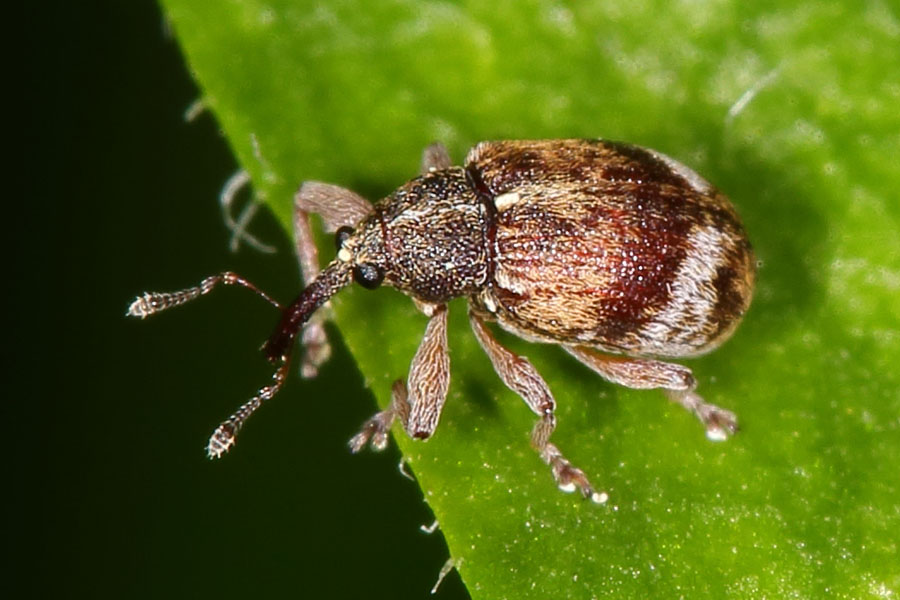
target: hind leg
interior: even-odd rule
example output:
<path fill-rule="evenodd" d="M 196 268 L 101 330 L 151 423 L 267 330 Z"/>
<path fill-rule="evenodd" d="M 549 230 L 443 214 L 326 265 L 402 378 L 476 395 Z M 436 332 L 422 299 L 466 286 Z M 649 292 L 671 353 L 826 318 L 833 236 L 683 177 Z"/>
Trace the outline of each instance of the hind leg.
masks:
<path fill-rule="evenodd" d="M 690 370 L 680 365 L 648 359 L 641 359 L 612 355 L 607 355 L 588 348 L 576 346 L 565 346 L 566 350 L 580 361 L 609 381 L 635 389 L 646 389 L 661 388 L 671 400 L 680 404 L 685 408 L 695 414 L 705 427 L 707 436 L 710 440 L 721 441 L 737 431 L 737 419 L 734 413 L 704 401 L 695 391 L 696 381 Z"/>
<path fill-rule="evenodd" d="M 513 353 L 498 343 L 481 319 L 474 313 L 470 311 L 470 323 L 478 341 L 489 357 L 497 373 L 505 385 L 522 397 L 533 412 L 540 417 L 532 432 L 531 443 L 544 462 L 549 465 L 559 488 L 564 491 L 569 492 L 579 489 L 584 497 L 599 503 L 605 502 L 608 496 L 604 493 L 595 491 L 583 471 L 572 465 L 550 440 L 551 435 L 556 427 L 555 401 L 547 385 L 528 360 Z"/>

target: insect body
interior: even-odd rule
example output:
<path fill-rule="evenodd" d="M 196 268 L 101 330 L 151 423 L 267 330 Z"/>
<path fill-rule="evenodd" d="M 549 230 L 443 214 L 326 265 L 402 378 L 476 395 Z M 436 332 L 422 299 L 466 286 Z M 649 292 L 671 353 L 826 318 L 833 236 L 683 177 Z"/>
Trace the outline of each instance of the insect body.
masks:
<path fill-rule="evenodd" d="M 215 458 L 229 449 L 245 419 L 282 386 L 298 334 L 305 345 L 302 372 L 310 377 L 329 354 L 318 308 L 352 280 L 370 289 L 386 283 L 408 295 L 430 319 L 406 382 L 394 382 L 391 407 L 375 415 L 349 443 L 354 453 L 369 444 L 383 449 L 392 423 L 398 418 L 409 436 L 425 440 L 435 432 L 451 378 L 447 345 L 447 301 L 458 296 L 468 297 L 471 327 L 502 381 L 525 400 L 538 419 L 530 440 L 562 489 L 602 501 L 582 471 L 570 463 L 549 439 L 556 426 L 555 401 L 549 388 L 528 360 L 502 347 L 486 324 L 492 320 L 511 333 L 533 341 L 557 344 L 606 379 L 631 388 L 657 388 L 699 416 L 711 439 L 723 439 L 736 430 L 736 416 L 701 399 L 690 369 L 657 359 L 695 356 L 710 351 L 730 336 L 749 305 L 755 281 L 755 259 L 741 222 L 730 202 L 697 174 L 669 157 L 632 145 L 596 140 L 483 142 L 470 151 L 463 167 L 453 167 L 443 146 L 431 145 L 423 155 L 422 174 L 374 205 L 344 188 L 315 182 L 304 183 L 295 199 L 295 237 L 306 288 L 282 313 L 281 320 L 264 347 L 265 356 L 278 367 L 272 381 L 214 432 L 207 450 Z M 143 317 L 204 294 L 220 283 L 246 286 L 275 303 L 251 284 L 232 273 L 207 278 L 200 286 L 171 294 L 147 293 L 133 301 L 128 314 Z M 336 232 L 337 256 L 321 271 L 307 220 L 308 213 L 320 213 L 328 231 Z"/>

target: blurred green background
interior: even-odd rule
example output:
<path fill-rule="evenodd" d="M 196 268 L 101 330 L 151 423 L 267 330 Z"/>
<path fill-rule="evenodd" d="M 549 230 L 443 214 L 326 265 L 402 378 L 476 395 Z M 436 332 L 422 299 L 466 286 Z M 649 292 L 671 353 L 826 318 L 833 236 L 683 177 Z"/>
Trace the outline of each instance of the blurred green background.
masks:
<path fill-rule="evenodd" d="M 279 397 L 242 436 L 242 451 L 216 463 L 206 460 L 203 448 L 212 429 L 269 377 L 270 369 L 257 350 L 277 318 L 269 306 L 241 290 L 223 290 L 203 302 L 143 323 L 123 317 L 129 302 L 139 291 L 187 286 L 226 268 L 242 273 L 282 300 L 291 299 L 300 286 L 288 238 L 266 210 L 253 222 L 252 232 L 279 249 L 274 257 L 246 250 L 232 255 L 217 203 L 218 192 L 237 166 L 209 113 L 188 124 L 182 114 L 199 95 L 157 5 L 151 1 L 60 3 L 29 15 L 24 24 L 30 34 L 25 169 L 12 177 L 27 184 L 25 197 L 7 200 L 24 208 L 24 222 L 10 218 L 14 309 L 6 349 L 19 389 L 8 392 L 3 408 L 11 452 L 3 459 L 11 470 L 8 542 L 13 552 L 7 597 L 124 598 L 420 597 L 432 587 L 448 553 L 440 534 L 426 535 L 417 528 L 434 520 L 415 484 L 398 474 L 398 450 L 352 457 L 344 445 L 376 407 L 334 330 L 335 354 L 318 379 Z M 468 597 L 456 574 L 448 576 L 441 597 Z"/>

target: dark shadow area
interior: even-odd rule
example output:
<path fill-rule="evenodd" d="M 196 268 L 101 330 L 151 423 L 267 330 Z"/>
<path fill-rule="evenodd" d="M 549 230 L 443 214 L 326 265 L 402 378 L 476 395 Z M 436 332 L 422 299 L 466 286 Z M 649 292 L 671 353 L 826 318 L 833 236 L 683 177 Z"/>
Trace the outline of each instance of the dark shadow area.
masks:
<path fill-rule="evenodd" d="M 789 164 L 777 169 L 753 154 L 750 148 L 713 149 L 713 155 L 719 157 L 717 169 L 728 186 L 727 192 L 739 210 L 759 261 L 756 293 L 749 311 L 733 338 L 703 360 L 709 371 L 725 382 L 742 377 L 742 365 L 753 363 L 759 348 L 790 336 L 811 319 L 816 319 L 827 290 L 822 288 L 823 277 L 816 275 L 829 269 L 825 255 L 827 230 L 825 218 L 815 206 L 814 199 L 806 197 L 798 175 Z M 783 368 L 790 369 L 791 365 L 786 363 Z"/>

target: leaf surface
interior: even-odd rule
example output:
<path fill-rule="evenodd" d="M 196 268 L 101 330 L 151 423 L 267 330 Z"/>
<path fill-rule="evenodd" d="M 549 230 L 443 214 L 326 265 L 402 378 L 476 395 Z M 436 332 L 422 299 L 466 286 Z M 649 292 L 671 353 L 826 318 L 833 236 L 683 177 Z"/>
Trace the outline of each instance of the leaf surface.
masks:
<path fill-rule="evenodd" d="M 451 304 L 451 391 L 441 426 L 428 444 L 396 438 L 438 519 L 460 573 L 474 598 L 709 597 L 889 597 L 900 589 L 898 474 L 900 459 L 900 201 L 900 58 L 900 24 L 895 6 L 886 3 L 598 2 L 443 2 L 424 0 L 297 2 L 163 0 L 169 17 L 203 93 L 256 190 L 289 230 L 292 196 L 299 182 L 311 179 L 341 184 L 376 200 L 416 174 L 421 149 L 435 139 L 445 142 L 457 162 L 480 139 L 602 137 L 653 147 L 691 166 L 730 195 L 742 215 L 762 264 L 754 305 L 733 339 L 711 355 L 690 362 L 706 399 L 738 412 L 743 430 L 726 444 L 711 444 L 694 418 L 653 391 L 631 391 L 605 383 L 555 347 L 532 345 L 501 334 L 503 344 L 529 357 L 557 395 L 560 425 L 553 441 L 611 497 L 603 507 L 560 493 L 528 442 L 533 415 L 495 376 L 467 326 L 463 301 Z M 381 407 L 387 405 L 391 381 L 405 375 L 427 321 L 396 291 L 351 288 L 335 299 L 336 322 Z"/>

